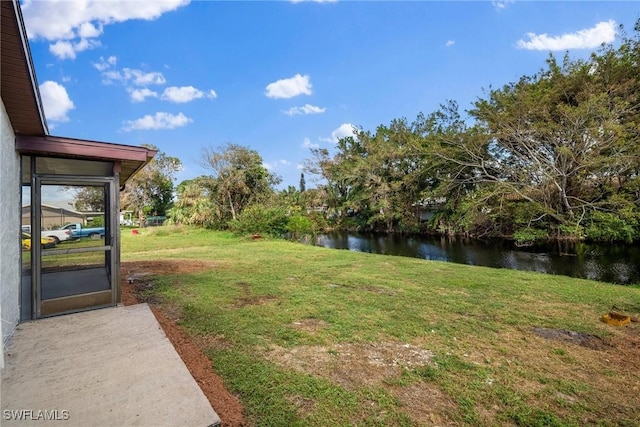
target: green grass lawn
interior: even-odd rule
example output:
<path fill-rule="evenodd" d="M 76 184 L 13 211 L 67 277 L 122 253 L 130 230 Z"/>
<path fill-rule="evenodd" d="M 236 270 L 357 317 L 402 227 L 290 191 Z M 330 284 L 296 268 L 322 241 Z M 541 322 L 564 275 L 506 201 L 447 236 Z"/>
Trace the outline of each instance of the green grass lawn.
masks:
<path fill-rule="evenodd" d="M 621 286 L 565 277 L 319 248 L 277 240 L 240 238 L 231 234 L 194 229 L 161 227 L 141 230 L 139 235 L 123 232 L 121 261 L 145 261 L 174 273 L 154 276 L 148 295 L 179 316 L 179 323 L 196 339 L 230 389 L 241 397 L 252 423 L 262 426 L 318 425 L 520 425 L 524 426 L 583 425 L 640 425 L 640 329 L 638 323 L 616 328 L 599 321 L 613 306 L 636 317 L 640 312 L 640 286 Z M 539 336 L 549 329 L 561 340 Z"/>
<path fill-rule="evenodd" d="M 52 252 L 63 250 L 84 248 L 100 246 L 104 246 L 104 238 L 100 239 L 80 238 L 79 239 L 69 240 L 58 243 L 55 247 L 47 249 L 42 249 L 42 268 L 47 269 L 72 268 L 81 266 L 94 265 L 101 266 L 105 263 L 104 251 L 63 254 L 59 254 L 53 255 Z M 23 270 L 30 270 L 31 256 L 31 251 L 23 250 L 21 257 Z"/>

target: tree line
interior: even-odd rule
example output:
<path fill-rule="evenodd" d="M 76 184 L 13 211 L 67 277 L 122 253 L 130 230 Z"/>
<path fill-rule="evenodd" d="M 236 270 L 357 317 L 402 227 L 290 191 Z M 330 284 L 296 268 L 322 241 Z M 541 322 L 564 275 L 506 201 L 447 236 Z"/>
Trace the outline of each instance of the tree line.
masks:
<path fill-rule="evenodd" d="M 318 181 L 315 189 L 307 187 L 304 173 L 298 186 L 276 191 L 281 179 L 266 169 L 258 152 L 236 144 L 204 149 L 202 165 L 209 173 L 173 186 L 173 179 L 181 161 L 161 153 L 126 186 L 121 198 L 121 206 L 143 214 L 168 215 L 170 222 L 254 233 L 301 236 L 332 228 L 411 233 L 433 233 L 479 237 L 510 237 L 523 244 L 544 238 L 631 241 L 640 239 L 640 20 L 629 38 L 620 26 L 620 45 L 604 44 L 587 59 L 571 59 L 567 53 L 560 61 L 551 54 L 538 72 L 498 88 L 489 88 L 464 112 L 455 101 L 447 101 L 431 114 L 420 114 L 411 122 L 401 117 L 372 131 L 354 128 L 354 136 L 340 139 L 334 149 L 313 148 L 303 170 Z"/>
<path fill-rule="evenodd" d="M 624 35 L 620 46 L 604 45 L 586 60 L 573 60 L 566 54 L 560 63 L 552 54 L 546 61 L 546 66 L 536 74 L 488 91 L 462 114 L 455 101 L 449 101 L 429 115 L 419 115 L 411 124 L 405 119 L 395 119 L 387 126 L 381 125 L 374 132 L 358 129 L 355 136 L 339 140 L 335 155 L 324 149 L 315 149 L 306 169 L 323 176 L 329 205 L 353 210 L 356 214 L 353 225 L 363 229 L 408 232 L 425 232 L 482 236 L 510 236 L 523 243 L 542 238 L 559 238 L 632 241 L 640 238 L 640 24 L 638 20 L 633 38 Z"/>

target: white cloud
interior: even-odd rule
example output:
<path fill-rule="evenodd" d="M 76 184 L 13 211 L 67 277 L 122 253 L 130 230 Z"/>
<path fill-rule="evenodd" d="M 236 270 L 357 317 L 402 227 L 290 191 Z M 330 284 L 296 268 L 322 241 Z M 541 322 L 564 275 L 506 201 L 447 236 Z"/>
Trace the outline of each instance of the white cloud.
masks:
<path fill-rule="evenodd" d="M 311 95 L 312 91 L 311 90 L 312 86 L 310 83 L 310 76 L 297 74 L 289 79 L 282 79 L 267 85 L 266 90 L 266 96 L 270 98 L 291 98 L 302 94 Z"/>
<path fill-rule="evenodd" d="M 354 137 L 355 135 L 355 128 L 353 124 L 349 123 L 345 123 L 340 125 L 337 129 L 333 130 L 330 138 L 321 138 L 321 140 L 329 142 L 336 143 L 341 139 L 349 136 Z"/>
<path fill-rule="evenodd" d="M 115 81 L 118 81 L 125 85 L 130 83 L 136 86 L 158 85 L 162 85 L 166 83 L 166 80 L 161 72 L 146 72 L 138 69 L 124 68 L 120 71 L 113 69 L 108 69 L 102 72 L 103 80 L 106 83 L 111 83 Z"/>
<path fill-rule="evenodd" d="M 106 59 L 105 59 L 101 55 L 100 60 L 101 61 L 92 65 L 99 71 L 105 71 L 109 69 L 110 68 L 115 67 L 118 62 L 118 58 L 114 57 L 116 56 L 111 56 Z"/>
<path fill-rule="evenodd" d="M 448 40 L 445 44 L 446 47 L 450 47 L 454 45 L 455 43 L 455 41 L 453 40 Z"/>
<path fill-rule="evenodd" d="M 68 121 L 69 119 L 67 113 L 76 107 L 70 99 L 66 90 L 63 86 L 53 81 L 46 81 L 39 86 L 41 98 L 42 100 L 46 118 L 53 121 Z"/>
<path fill-rule="evenodd" d="M 264 167 L 268 170 L 273 170 L 277 169 L 281 166 L 287 166 L 291 164 L 292 163 L 287 160 L 281 159 L 282 160 L 277 160 L 273 162 L 263 162 L 263 167 Z"/>
<path fill-rule="evenodd" d="M 49 46 L 49 50 L 52 54 L 60 59 L 76 59 L 76 53 L 80 52 L 100 46 L 100 42 L 96 40 L 86 39 L 82 38 L 78 42 L 74 43 L 67 41 L 63 41 L 61 40 Z"/>
<path fill-rule="evenodd" d="M 161 85 L 166 83 L 164 76 L 159 72 L 145 72 L 140 70 L 125 68 L 123 70 L 124 75 L 127 80 L 131 80 L 133 84 L 140 86 L 151 85 L 149 84 Z"/>
<path fill-rule="evenodd" d="M 147 115 L 139 119 L 124 122 L 123 130 L 127 131 L 136 130 L 149 130 L 172 129 L 185 126 L 193 121 L 182 113 L 175 115 L 164 112 L 157 112 L 154 116 Z"/>
<path fill-rule="evenodd" d="M 514 0 L 493 0 L 492 3 L 492 4 L 497 11 L 504 9 L 510 4 L 514 2 Z"/>
<path fill-rule="evenodd" d="M 162 73 L 153 71 L 149 72 L 138 69 L 129 68 L 117 69 L 117 57 L 113 56 L 109 56 L 108 58 L 100 57 L 99 61 L 93 65 L 101 74 L 103 79 L 103 83 L 108 84 L 116 82 L 120 83 L 125 86 L 133 102 L 141 102 L 150 97 L 156 97 L 166 101 L 177 103 L 186 103 L 198 98 L 208 98 L 213 99 L 217 97 L 217 93 L 213 90 L 205 91 L 200 90 L 192 86 L 187 86 L 179 87 L 173 86 L 165 88 L 161 94 L 150 89 L 146 86 L 157 85 L 162 85 L 166 84 L 166 79 Z"/>
<path fill-rule="evenodd" d="M 103 25 L 99 23 L 95 25 L 89 22 L 85 22 L 80 24 L 78 30 L 78 35 L 82 38 L 95 38 L 102 34 L 103 30 Z"/>
<path fill-rule="evenodd" d="M 154 20 L 164 13 L 172 11 L 189 3 L 189 0 L 136 1 L 124 0 L 77 0 L 73 1 L 63 0 L 51 0 L 45 1 L 25 0 L 21 6 L 29 39 L 36 39 L 41 38 L 55 43 L 49 47 L 52 53 L 62 59 L 74 59 L 76 53 L 86 49 L 77 50 L 76 47 L 81 47 L 84 39 L 89 46 L 94 47 L 99 43 L 96 38 L 102 34 L 104 26 L 133 19 Z M 68 41 L 69 45 L 59 45 L 59 41 Z M 73 56 L 69 51 L 69 47 L 75 49 Z"/>
<path fill-rule="evenodd" d="M 100 71 L 102 72 L 105 71 L 110 68 L 115 67 L 115 66 L 117 62 L 117 57 L 113 56 L 109 56 L 106 60 L 105 58 L 101 56 L 100 58 L 100 62 L 96 63 L 93 63 L 94 67 Z"/>
<path fill-rule="evenodd" d="M 68 58 L 71 59 L 75 59 L 76 55 L 75 51 L 73 47 L 72 43 L 65 41 L 59 41 L 49 46 L 49 49 L 52 54 L 60 59 L 64 59 Z"/>
<path fill-rule="evenodd" d="M 572 49 L 589 49 L 598 47 L 603 43 L 609 43 L 615 40 L 616 34 L 616 23 L 612 20 L 599 22 L 592 28 L 581 30 L 574 33 L 564 34 L 560 36 L 551 36 L 544 34 L 527 33 L 528 41 L 520 40 L 516 43 L 518 48 L 532 50 L 554 51 Z"/>
<path fill-rule="evenodd" d="M 73 45 L 75 53 L 76 52 L 80 52 L 85 50 L 92 49 L 101 45 L 99 41 L 90 39 L 82 38 L 81 40 Z"/>
<path fill-rule="evenodd" d="M 151 89 L 145 88 L 141 88 L 143 89 L 129 89 L 129 93 L 130 97 L 133 102 L 143 102 L 146 98 L 151 97 L 158 97 L 158 93 L 150 90 Z"/>
<path fill-rule="evenodd" d="M 194 86 L 189 86 L 177 87 L 173 86 L 165 89 L 161 97 L 162 100 L 164 100 L 176 103 L 186 103 L 191 101 L 195 99 L 199 99 L 204 97 L 213 98 L 217 96 L 213 90 L 212 90 L 207 93 L 193 87 Z"/>
<path fill-rule="evenodd" d="M 310 149 L 315 148 L 319 148 L 319 145 L 311 142 L 308 138 L 306 138 L 303 140 L 302 147 L 305 148 Z"/>
<path fill-rule="evenodd" d="M 118 82 L 126 86 L 133 102 L 140 102 L 149 96 L 158 97 L 157 93 L 146 88 L 146 86 L 153 85 L 162 85 L 166 83 L 166 79 L 161 72 L 147 72 L 142 70 L 129 68 L 124 68 L 121 70 L 116 69 L 117 57 L 110 56 L 106 59 L 101 56 L 99 62 L 91 64 L 101 72 L 104 84 L 109 84 Z M 129 86 L 143 87 L 141 89 L 134 89 Z"/>
<path fill-rule="evenodd" d="M 293 107 L 286 111 L 285 110 L 285 114 L 290 115 L 298 115 L 319 114 L 326 112 L 326 108 L 315 106 L 308 104 L 303 105 L 305 106 L 299 107 Z"/>

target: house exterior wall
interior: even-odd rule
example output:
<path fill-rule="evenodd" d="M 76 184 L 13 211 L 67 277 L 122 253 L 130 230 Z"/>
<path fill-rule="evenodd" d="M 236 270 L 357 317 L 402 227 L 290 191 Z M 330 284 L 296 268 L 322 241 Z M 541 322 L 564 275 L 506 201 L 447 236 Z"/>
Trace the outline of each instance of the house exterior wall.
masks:
<path fill-rule="evenodd" d="M 70 223 L 79 223 L 86 226 L 86 215 L 78 212 L 75 212 L 61 208 L 54 208 L 43 205 L 41 210 L 42 220 L 41 225 L 43 230 L 56 229 Z M 22 224 L 25 225 L 30 224 L 31 208 L 30 204 L 22 207 Z"/>
<path fill-rule="evenodd" d="M 0 247 L 0 311 L 3 351 L 0 355 L 0 368 L 4 366 L 3 354 L 5 345 L 17 326 L 20 316 L 19 298 L 20 286 L 20 163 L 20 156 L 15 150 L 15 136 L 5 108 L 4 103 L 0 102 L 1 107 L 0 116 L 0 175 L 0 197 L 2 201 L 0 205 Z"/>
<path fill-rule="evenodd" d="M 58 228 L 63 226 L 69 223 L 79 223 L 86 226 L 86 223 L 84 215 L 71 213 L 67 211 L 58 209 L 46 208 L 43 207 L 42 212 L 42 226 L 46 229 Z"/>

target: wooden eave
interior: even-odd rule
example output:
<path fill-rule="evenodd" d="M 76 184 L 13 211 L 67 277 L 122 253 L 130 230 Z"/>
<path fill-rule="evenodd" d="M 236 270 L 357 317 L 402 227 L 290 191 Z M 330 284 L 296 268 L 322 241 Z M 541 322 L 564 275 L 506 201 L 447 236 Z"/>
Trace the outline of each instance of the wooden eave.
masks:
<path fill-rule="evenodd" d="M 124 184 L 130 177 L 152 160 L 157 151 L 146 147 L 134 146 L 53 136 L 16 136 L 16 150 L 22 154 L 28 154 L 47 157 L 57 157 L 62 158 L 116 162 L 120 164 L 120 183 Z"/>
<path fill-rule="evenodd" d="M 120 181 L 122 185 L 153 158 L 157 151 L 147 148 L 93 141 L 51 136 L 49 134 L 25 27 L 20 7 L 19 0 L 0 0 L 0 94 L 16 137 L 15 148 L 19 153 L 63 158 L 104 161 L 111 161 L 120 174 Z"/>
<path fill-rule="evenodd" d="M 18 0 L 7 1 L 3 0 L 0 5 L 0 94 L 14 131 L 15 135 L 48 135 L 48 130 L 37 82 L 25 28 Z"/>

